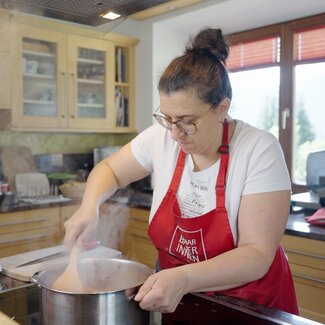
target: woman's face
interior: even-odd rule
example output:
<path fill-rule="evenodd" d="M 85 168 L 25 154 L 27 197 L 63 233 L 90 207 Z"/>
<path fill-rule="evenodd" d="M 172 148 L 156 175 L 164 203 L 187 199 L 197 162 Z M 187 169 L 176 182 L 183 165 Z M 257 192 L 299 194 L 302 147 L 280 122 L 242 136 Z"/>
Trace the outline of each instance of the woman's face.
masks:
<path fill-rule="evenodd" d="M 226 116 L 226 112 L 219 107 L 215 108 L 199 99 L 194 91 L 180 91 L 168 95 L 164 93 L 160 93 L 160 112 L 174 122 L 181 120 L 189 122 L 191 121 L 195 123 L 197 128 L 197 133 L 190 135 L 186 134 L 177 128 L 175 124 L 172 125 L 171 136 L 181 147 L 186 154 L 208 154 L 212 152 L 216 152 L 221 143 L 222 129 L 222 124 L 220 123 Z"/>

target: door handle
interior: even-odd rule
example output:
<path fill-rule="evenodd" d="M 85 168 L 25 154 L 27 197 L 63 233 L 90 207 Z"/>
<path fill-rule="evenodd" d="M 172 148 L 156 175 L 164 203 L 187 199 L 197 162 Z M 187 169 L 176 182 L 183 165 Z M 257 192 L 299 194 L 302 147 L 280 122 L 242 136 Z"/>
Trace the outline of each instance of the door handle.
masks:
<path fill-rule="evenodd" d="M 70 105 L 71 105 L 69 110 L 70 112 L 70 116 L 71 118 L 75 118 L 75 113 L 76 109 L 75 105 L 76 101 L 75 99 L 76 91 L 76 86 L 75 77 L 74 73 L 70 73 L 71 81 L 70 81 L 72 86 L 71 88 L 71 92 Z"/>
<path fill-rule="evenodd" d="M 65 72 L 61 72 L 61 77 L 63 81 L 62 84 L 62 94 L 64 94 L 60 97 L 61 99 L 61 117 L 64 118 L 66 117 L 66 106 L 67 108 L 66 99 L 66 95 L 67 97 L 66 90 L 66 74 Z"/>
<path fill-rule="evenodd" d="M 289 108 L 284 108 L 282 111 L 282 129 L 285 130 L 287 125 L 287 120 L 290 116 L 290 112 Z"/>

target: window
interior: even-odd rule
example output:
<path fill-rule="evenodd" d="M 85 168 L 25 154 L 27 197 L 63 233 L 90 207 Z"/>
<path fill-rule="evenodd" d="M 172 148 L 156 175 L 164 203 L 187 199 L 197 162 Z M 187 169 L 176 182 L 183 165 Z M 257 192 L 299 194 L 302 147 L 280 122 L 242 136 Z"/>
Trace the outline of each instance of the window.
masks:
<path fill-rule="evenodd" d="M 253 41 L 241 42 L 237 45 L 231 46 L 230 54 L 227 63 L 227 67 L 231 72 L 229 75 L 233 90 L 233 97 L 230 110 L 230 114 L 233 118 L 240 119 L 259 128 L 269 131 L 278 137 L 279 86 L 280 78 L 280 71 L 279 67 L 280 57 L 280 47 L 279 36 L 276 34 L 271 36 Z"/>
<path fill-rule="evenodd" d="M 243 120 L 259 128 L 264 129 L 274 134 L 279 140 L 282 146 L 293 183 L 293 190 L 297 192 L 305 190 L 306 178 L 306 160 L 309 153 L 318 150 L 325 149 L 325 27 L 324 22 L 325 14 L 284 23 L 229 35 L 230 53 L 227 63 L 229 74 L 233 89 L 233 98 L 230 113 L 232 117 Z"/>
<path fill-rule="evenodd" d="M 310 29 L 295 30 L 294 35 L 294 62 L 293 85 L 294 102 L 293 103 L 293 147 L 292 176 L 293 182 L 299 184 L 304 184 L 306 177 L 305 167 L 308 154 L 312 151 L 325 149 L 325 120 L 324 116 L 325 106 L 325 27 L 318 26 Z"/>

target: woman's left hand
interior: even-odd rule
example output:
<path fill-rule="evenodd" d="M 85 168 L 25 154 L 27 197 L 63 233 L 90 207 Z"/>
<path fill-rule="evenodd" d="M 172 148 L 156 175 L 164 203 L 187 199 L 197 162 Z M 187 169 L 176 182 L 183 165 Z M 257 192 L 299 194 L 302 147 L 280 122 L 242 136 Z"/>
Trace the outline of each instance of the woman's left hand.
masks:
<path fill-rule="evenodd" d="M 180 301 L 187 292 L 187 282 L 186 277 L 180 266 L 176 268 L 163 270 L 150 276 L 141 287 L 134 299 L 139 302 L 140 307 L 145 310 L 152 311 L 158 311 L 164 313 L 169 313 L 174 312 Z"/>

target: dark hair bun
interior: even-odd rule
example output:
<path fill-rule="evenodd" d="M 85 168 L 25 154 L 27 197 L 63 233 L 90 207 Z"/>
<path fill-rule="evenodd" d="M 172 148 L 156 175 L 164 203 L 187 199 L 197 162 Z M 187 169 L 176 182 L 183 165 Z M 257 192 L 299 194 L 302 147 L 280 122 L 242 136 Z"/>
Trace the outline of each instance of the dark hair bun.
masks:
<path fill-rule="evenodd" d="M 228 56 L 229 48 L 222 34 L 221 29 L 206 28 L 202 30 L 191 40 L 186 48 L 186 52 L 196 51 L 204 53 L 208 51 L 212 54 L 219 60 L 225 64 L 225 62 Z"/>

